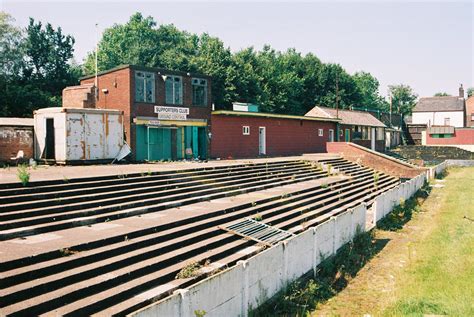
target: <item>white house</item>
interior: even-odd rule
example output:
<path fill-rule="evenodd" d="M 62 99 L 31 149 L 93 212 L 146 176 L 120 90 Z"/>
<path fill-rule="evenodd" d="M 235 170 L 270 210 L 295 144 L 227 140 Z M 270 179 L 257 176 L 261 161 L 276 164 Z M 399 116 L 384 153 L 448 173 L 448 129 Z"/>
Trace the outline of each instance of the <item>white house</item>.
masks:
<path fill-rule="evenodd" d="M 412 115 L 412 124 L 425 124 L 428 126 L 441 126 L 464 127 L 465 121 L 465 105 L 464 92 L 461 85 L 459 92 L 459 96 L 426 97 L 425 98 L 421 98 L 413 110 Z"/>

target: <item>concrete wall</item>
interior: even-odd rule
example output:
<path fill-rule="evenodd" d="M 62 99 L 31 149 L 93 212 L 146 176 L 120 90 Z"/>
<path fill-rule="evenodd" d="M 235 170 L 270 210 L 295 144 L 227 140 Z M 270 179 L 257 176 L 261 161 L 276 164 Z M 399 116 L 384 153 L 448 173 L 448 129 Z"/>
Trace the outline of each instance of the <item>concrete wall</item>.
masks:
<path fill-rule="evenodd" d="M 424 169 L 416 167 L 410 164 L 402 162 L 393 158 L 378 152 L 372 151 L 370 150 L 352 143 L 338 142 L 327 142 L 327 152 L 340 154 L 342 156 L 346 159 L 383 172 L 390 175 L 402 178 L 412 178 L 424 172 Z"/>
<path fill-rule="evenodd" d="M 212 134 L 211 141 L 211 157 L 216 158 L 247 158 L 259 156 L 259 127 L 265 127 L 266 131 L 266 155 L 271 156 L 278 156 L 297 155 L 305 153 L 318 153 L 325 152 L 325 145 L 329 138 L 329 130 L 332 129 L 336 133 L 336 128 L 335 123 L 331 122 L 293 119 L 279 118 L 272 118 L 230 115 L 217 115 L 213 114 L 211 130 Z M 250 126 L 250 135 L 243 135 L 243 126 Z M 323 136 L 318 135 L 318 129 L 323 129 Z"/>
<path fill-rule="evenodd" d="M 464 119 L 464 111 L 440 111 L 438 112 L 412 112 L 412 124 L 416 124 L 439 125 L 445 125 L 445 118 L 450 118 L 450 126 L 459 127 L 464 127 L 465 120 Z"/>
<path fill-rule="evenodd" d="M 286 241 L 280 243 L 244 261 L 240 261 L 233 267 L 209 277 L 201 281 L 185 290 L 179 290 L 169 297 L 131 314 L 131 316 L 179 316 L 183 317 L 194 316 L 194 310 L 204 310 L 207 316 L 247 316 L 249 309 L 257 307 L 274 295 L 285 285 L 312 270 L 325 258 L 335 254 L 338 249 L 353 238 L 358 230 L 365 231 L 367 210 L 364 203 L 340 214 L 317 226 L 309 229 Z"/>
<path fill-rule="evenodd" d="M 11 162 L 11 158 L 15 157 L 20 150 L 24 152 L 24 158 L 26 159 L 33 158 L 34 146 L 34 139 L 33 126 L 0 126 L 0 162 Z"/>

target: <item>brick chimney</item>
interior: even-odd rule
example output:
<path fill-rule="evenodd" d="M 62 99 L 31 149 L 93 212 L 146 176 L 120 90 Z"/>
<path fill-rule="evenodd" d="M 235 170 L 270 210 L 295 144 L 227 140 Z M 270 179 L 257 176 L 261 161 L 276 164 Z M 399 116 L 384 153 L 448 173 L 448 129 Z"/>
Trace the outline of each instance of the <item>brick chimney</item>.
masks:
<path fill-rule="evenodd" d="M 464 91 L 463 86 L 464 85 L 460 84 L 459 92 L 459 96 L 460 98 L 464 98 Z"/>

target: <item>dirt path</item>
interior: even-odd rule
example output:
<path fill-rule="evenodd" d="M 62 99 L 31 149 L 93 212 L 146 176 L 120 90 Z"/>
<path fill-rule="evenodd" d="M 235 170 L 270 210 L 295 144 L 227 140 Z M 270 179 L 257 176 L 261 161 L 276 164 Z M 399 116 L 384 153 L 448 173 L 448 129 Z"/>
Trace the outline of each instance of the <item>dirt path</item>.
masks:
<path fill-rule="evenodd" d="M 378 315 L 383 309 L 392 304 L 396 299 L 395 293 L 399 276 L 407 266 L 416 261 L 416 245 L 432 232 L 436 227 L 436 220 L 439 216 L 439 212 L 432 212 L 445 198 L 443 194 L 443 188 L 434 188 L 427 200 L 422 205 L 421 212 L 415 213 L 412 219 L 400 230 L 396 232 L 377 230 L 375 234 L 376 238 L 386 243 L 385 247 L 366 265 L 362 268 L 354 279 L 350 281 L 347 287 L 327 302 L 318 306 L 317 310 L 313 312 L 312 316 L 351 316 Z"/>

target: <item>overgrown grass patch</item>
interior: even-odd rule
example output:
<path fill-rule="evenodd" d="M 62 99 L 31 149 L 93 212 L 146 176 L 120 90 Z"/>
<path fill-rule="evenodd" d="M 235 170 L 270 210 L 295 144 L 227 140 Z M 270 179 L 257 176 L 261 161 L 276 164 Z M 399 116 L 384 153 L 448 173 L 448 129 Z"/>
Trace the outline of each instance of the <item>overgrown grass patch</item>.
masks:
<path fill-rule="evenodd" d="M 340 248 L 336 255 L 323 261 L 318 267 L 316 277 L 311 273 L 291 283 L 281 291 L 257 308 L 249 312 L 249 316 L 306 316 L 319 305 L 318 304 L 327 300 L 346 287 L 350 279 L 354 277 L 357 273 L 383 246 L 384 242 L 374 239 L 374 231 L 366 232 L 358 233 L 352 241 Z"/>
<path fill-rule="evenodd" d="M 420 207 L 423 202 L 429 195 L 431 191 L 431 187 L 426 183 L 422 188 L 415 193 L 411 198 L 405 201 L 404 200 L 400 200 L 398 205 L 385 217 L 377 223 L 377 228 L 381 230 L 395 231 L 402 229 L 405 224 L 412 219 L 414 213 L 418 212 L 422 209 Z"/>

